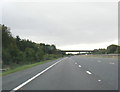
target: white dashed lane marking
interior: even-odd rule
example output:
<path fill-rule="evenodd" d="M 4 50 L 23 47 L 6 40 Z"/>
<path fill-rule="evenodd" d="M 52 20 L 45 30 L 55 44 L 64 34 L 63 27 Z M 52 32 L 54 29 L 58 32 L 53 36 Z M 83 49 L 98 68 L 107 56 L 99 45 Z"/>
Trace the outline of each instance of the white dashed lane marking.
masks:
<path fill-rule="evenodd" d="M 92 73 L 90 71 L 86 71 L 87 74 L 91 75 Z M 100 78 L 99 80 L 96 81 L 101 82 Z M 97 62 L 101 62 L 99 59 Z M 82 67 L 80 64 L 79 67 Z M 76 61 L 75 64 L 77 64 Z M 111 64 L 113 64 L 112 62 Z"/>
<path fill-rule="evenodd" d="M 78 66 L 81 67 L 81 65 Z"/>
<path fill-rule="evenodd" d="M 90 71 L 86 71 L 87 74 L 91 75 L 92 73 Z M 103 62 L 99 60 L 98 60 L 97 62 Z M 99 80 L 96 81 L 101 82 L 100 78 Z M 77 66 L 81 67 L 83 66 L 79 65 Z M 76 61 L 75 64 L 77 64 Z M 112 62 L 111 64 L 113 64 Z"/>
<path fill-rule="evenodd" d="M 112 62 L 111 62 L 108 64 L 116 64 Z"/>
<path fill-rule="evenodd" d="M 86 71 L 87 74 L 92 74 L 90 71 Z"/>
<path fill-rule="evenodd" d="M 98 80 L 98 82 L 101 82 L 101 80 Z"/>
<path fill-rule="evenodd" d="M 99 60 L 98 60 L 97 62 L 103 62 Z"/>

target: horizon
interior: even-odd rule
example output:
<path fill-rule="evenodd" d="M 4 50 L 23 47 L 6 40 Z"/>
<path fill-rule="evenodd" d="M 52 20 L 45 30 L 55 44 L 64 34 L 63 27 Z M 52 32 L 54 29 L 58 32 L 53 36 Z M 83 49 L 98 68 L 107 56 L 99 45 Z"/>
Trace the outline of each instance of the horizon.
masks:
<path fill-rule="evenodd" d="M 60 49 L 60 50 L 94 50 L 94 49 L 107 49 L 108 46 L 110 46 L 110 45 L 117 45 L 119 46 L 118 44 L 108 44 L 107 47 L 103 48 L 100 47 L 99 48 L 94 48 L 94 49 Z M 41 44 L 33 41 L 29 39 L 21 38 L 20 35 L 17 35 L 15 36 L 14 34 L 11 32 L 11 30 L 9 30 L 12 36 L 15 38 L 16 38 L 16 36 L 19 36 L 21 40 L 28 40 L 37 44 Z M 48 45 L 55 45 L 58 50 L 59 48 L 57 48 L 57 46 L 55 44 L 48 44 L 48 43 L 45 43 L 43 42 L 43 44 L 46 44 L 46 45 L 48 44 Z M 0 24 L 0 25 L 3 25 L 6 26 L 6 27 L 11 28 L 4 24 Z M 72 53 L 75 53 L 75 54 L 79 52 L 72 52 Z M 70 52 L 71 53 L 71 52 Z"/>

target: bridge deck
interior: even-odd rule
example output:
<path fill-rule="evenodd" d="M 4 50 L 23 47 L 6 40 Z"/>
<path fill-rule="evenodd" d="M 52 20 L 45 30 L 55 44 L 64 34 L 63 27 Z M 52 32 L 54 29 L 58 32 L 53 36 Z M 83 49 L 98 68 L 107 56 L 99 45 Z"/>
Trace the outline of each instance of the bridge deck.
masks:
<path fill-rule="evenodd" d="M 62 52 L 93 52 L 93 50 L 62 50 Z"/>

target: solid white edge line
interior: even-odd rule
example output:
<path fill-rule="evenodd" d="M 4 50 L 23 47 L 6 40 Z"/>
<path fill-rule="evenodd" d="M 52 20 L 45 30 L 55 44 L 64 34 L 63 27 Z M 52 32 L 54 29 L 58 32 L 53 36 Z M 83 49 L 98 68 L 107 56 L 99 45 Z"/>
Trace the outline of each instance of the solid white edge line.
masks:
<path fill-rule="evenodd" d="M 67 58 L 68 57 L 64 58 L 55 63 L 51 65 L 47 68 L 41 72 L 29 79 L 15 88 L 10 91 L 10 92 L 14 92 L 18 90 L 33 80 L 48 70 L 54 66 L 58 63 Z"/>
<path fill-rule="evenodd" d="M 89 71 L 86 71 L 86 73 L 91 74 L 93 74 Z"/>

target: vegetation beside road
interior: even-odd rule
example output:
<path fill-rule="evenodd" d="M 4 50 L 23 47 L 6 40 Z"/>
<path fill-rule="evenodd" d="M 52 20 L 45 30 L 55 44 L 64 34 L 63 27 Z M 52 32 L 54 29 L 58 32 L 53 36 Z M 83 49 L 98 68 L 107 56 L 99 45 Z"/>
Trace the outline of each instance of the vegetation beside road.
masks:
<path fill-rule="evenodd" d="M 98 57 L 111 58 L 120 58 L 120 46 L 118 45 L 113 44 L 111 45 L 110 45 L 106 48 L 94 49 L 93 52 L 89 53 L 85 53 L 88 54 L 84 56 L 94 57 Z"/>
<path fill-rule="evenodd" d="M 120 58 L 120 55 L 116 55 L 104 54 L 92 54 L 88 55 L 84 55 L 84 56 L 91 57 L 95 57 L 108 58 Z"/>
<path fill-rule="evenodd" d="M 14 67 L 9 69 L 1 74 L 0 75 L 4 76 L 15 72 L 24 70 L 30 68 L 31 68 L 35 66 L 49 62 L 53 61 L 54 59 L 55 61 L 55 58 L 51 60 L 46 60 L 44 61 L 31 64 L 24 65 L 20 66 L 14 66 Z"/>
<path fill-rule="evenodd" d="M 56 59 L 62 57 L 66 55 L 65 52 L 61 52 L 61 50 L 57 49 L 55 45 L 53 44 L 38 43 L 33 42 L 28 39 L 21 39 L 19 36 L 13 37 L 12 33 L 10 32 L 10 28 L 4 25 L 1 25 L 0 23 L 0 31 L 2 31 L 2 68 L 6 70 L 6 71 L 3 72 L 3 76 L 4 75 L 15 72 L 21 70 L 23 70 L 36 65 L 41 64 L 42 64 L 51 60 Z M 113 44 L 105 48 L 96 49 L 95 48 L 93 52 L 87 53 L 86 54 L 91 54 L 95 56 L 102 56 L 103 58 L 102 54 L 104 54 L 106 56 L 105 54 L 120 54 L 120 46 Z M 70 56 L 74 54 L 67 54 L 69 55 L 67 56 L 71 55 Z M 84 54 L 86 53 L 82 53 Z"/>
<path fill-rule="evenodd" d="M 120 46 L 119 45 L 111 44 L 113 45 L 110 45 L 105 49 L 106 48 L 94 49 L 94 52 L 91 54 L 120 54 Z"/>
<path fill-rule="evenodd" d="M 0 23 L 0 29 L 2 29 L 2 64 L 3 69 L 7 69 L 9 73 L 10 72 L 16 71 L 20 69 L 24 69 L 25 67 L 29 67 L 33 65 L 33 66 L 37 64 L 43 64 L 41 63 L 45 62 L 49 60 L 52 60 L 56 58 L 60 58 L 60 57 L 64 56 L 65 53 L 61 52 L 59 49 L 58 50 L 54 44 L 51 45 L 43 43 L 36 43 L 31 41 L 27 39 L 21 39 L 19 36 L 13 37 L 12 33 L 10 32 L 10 28 L 4 25 L 1 25 Z M 16 70 L 11 70 L 14 69 Z M 27 65 L 29 66 L 26 66 Z M 4 75 L 4 72 L 3 73 Z"/>

